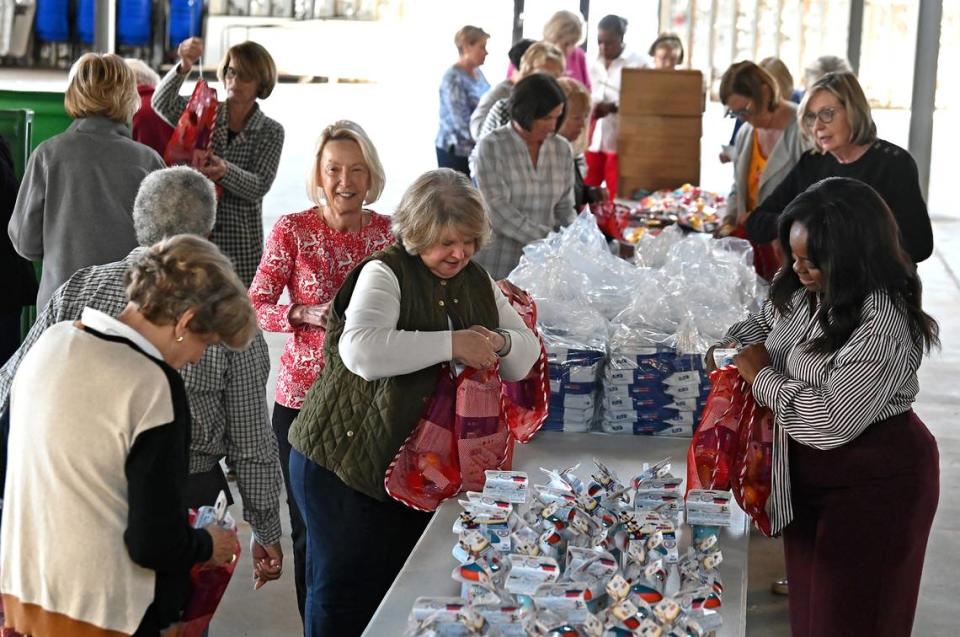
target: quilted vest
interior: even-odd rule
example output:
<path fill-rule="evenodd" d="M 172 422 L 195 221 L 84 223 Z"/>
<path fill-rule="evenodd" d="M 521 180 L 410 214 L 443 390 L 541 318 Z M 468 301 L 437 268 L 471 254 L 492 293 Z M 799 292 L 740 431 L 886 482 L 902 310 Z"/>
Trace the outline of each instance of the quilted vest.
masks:
<path fill-rule="evenodd" d="M 471 262 L 452 279 L 442 279 L 433 275 L 418 256 L 409 255 L 398 243 L 367 258 L 348 275 L 330 306 L 324 343 L 324 371 L 308 392 L 299 415 L 290 428 L 289 440 L 293 448 L 315 463 L 335 473 L 347 486 L 378 500 L 388 500 L 383 484 L 386 469 L 420 418 L 437 382 L 440 364 L 407 374 L 369 381 L 349 371 L 339 355 L 339 340 L 344 328 L 344 316 L 362 267 L 371 260 L 380 260 L 390 267 L 398 279 L 400 290 L 400 314 L 397 324 L 398 330 L 441 331 L 462 329 L 476 324 L 492 329 L 499 327 L 497 306 L 489 276 L 480 266 Z"/>

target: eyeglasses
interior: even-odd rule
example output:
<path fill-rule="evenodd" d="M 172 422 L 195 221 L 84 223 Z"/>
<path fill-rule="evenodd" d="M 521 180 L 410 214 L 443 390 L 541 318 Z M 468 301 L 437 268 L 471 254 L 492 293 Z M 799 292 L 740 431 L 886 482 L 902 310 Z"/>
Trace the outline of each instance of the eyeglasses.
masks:
<path fill-rule="evenodd" d="M 231 66 L 226 66 L 224 70 L 224 79 L 237 79 L 242 81 L 246 79 L 245 75 L 241 74 L 238 70 Z"/>
<path fill-rule="evenodd" d="M 818 120 L 824 124 L 829 124 L 833 121 L 838 110 L 843 109 L 842 105 L 835 107 L 826 107 L 815 113 L 811 112 L 805 112 L 802 117 L 802 123 L 807 127 L 812 127 L 816 120 Z"/>
<path fill-rule="evenodd" d="M 732 110 L 728 108 L 725 112 L 725 117 L 738 119 L 743 120 L 752 115 L 754 113 L 748 108 L 744 108 L 736 110 Z"/>

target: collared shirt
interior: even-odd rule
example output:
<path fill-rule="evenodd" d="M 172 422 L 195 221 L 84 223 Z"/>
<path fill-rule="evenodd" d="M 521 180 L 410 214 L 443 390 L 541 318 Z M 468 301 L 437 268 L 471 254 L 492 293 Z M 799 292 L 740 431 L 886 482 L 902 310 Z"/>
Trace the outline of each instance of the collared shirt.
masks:
<path fill-rule="evenodd" d="M 592 94 L 594 103 L 607 102 L 619 104 L 620 97 L 622 70 L 626 68 L 645 68 L 650 66 L 648 58 L 640 54 L 624 49 L 619 57 L 610 62 L 609 67 L 605 65 L 602 57 L 596 60 L 591 71 L 591 76 L 593 81 Z M 618 113 L 611 113 L 597 120 L 595 126 L 589 149 L 594 152 L 616 153 L 619 130 Z"/>
<path fill-rule="evenodd" d="M 210 471 L 224 455 L 236 468 L 238 485 L 243 502 L 243 516 L 251 525 L 259 544 L 274 544 L 280 537 L 279 495 L 282 485 L 277 444 L 269 422 L 265 391 L 270 364 L 266 342 L 259 333 L 245 352 L 235 352 L 223 346 L 209 346 L 198 364 L 187 366 L 181 372 L 186 387 L 191 414 L 191 437 L 189 453 L 189 470 L 191 474 Z M 43 332 L 56 322 L 79 319 L 86 306 L 115 317 L 128 305 L 122 278 L 135 258 L 144 248 L 136 248 L 123 261 L 81 269 L 63 285 L 39 314 L 35 323 L 20 348 L 0 370 L 0 411 L 7 408 L 12 380 L 21 361 Z"/>
<path fill-rule="evenodd" d="M 435 143 L 437 148 L 448 150 L 452 147 L 455 156 L 468 157 L 475 144 L 470 132 L 470 120 L 483 95 L 490 89 L 490 85 L 479 68 L 475 70 L 475 76 L 454 65 L 445 72 L 439 90 L 439 128 Z"/>
<path fill-rule="evenodd" d="M 233 262 L 237 273 L 244 285 L 249 287 L 261 259 L 263 248 L 262 200 L 274 181 L 284 141 L 284 129 L 279 123 L 265 116 L 256 103 L 242 131 L 231 140 L 229 134 L 227 102 L 220 102 L 210 146 L 213 153 L 223 159 L 226 165 L 226 172 L 217 184 L 224 188 L 218 202 L 216 223 L 210 238 Z M 187 75 L 178 74 L 179 63 L 160 81 L 152 100 L 153 109 L 169 123 L 175 124 L 187 106 L 189 97 L 179 95 L 179 90 Z"/>
<path fill-rule="evenodd" d="M 85 326 L 105 335 L 121 337 L 131 341 L 147 354 L 158 359 L 163 360 L 162 354 L 154 344 L 138 331 L 118 319 L 103 312 L 86 306 L 82 311 L 79 320 Z"/>
<path fill-rule="evenodd" d="M 549 135 L 540 148 L 537 164 L 533 164 L 526 143 L 516 131 L 512 123 L 495 130 L 480 140 L 471 158 L 474 162 L 471 171 L 484 198 L 492 224 L 491 242 L 473 258 L 484 267 L 496 281 L 505 277 L 518 265 L 524 245 L 545 237 L 550 232 L 571 223 L 575 218 L 573 189 L 574 181 L 574 167 L 573 156 L 569 143 L 558 135 Z"/>
<path fill-rule="evenodd" d="M 801 289 L 791 298 L 791 310 L 785 315 L 779 315 L 768 299 L 760 311 L 730 328 L 724 343 L 746 345 L 764 343 L 770 355 L 771 365 L 760 370 L 751 387 L 758 404 L 769 407 L 776 417 L 773 452 L 772 492 L 767 504 L 773 533 L 781 531 L 793 518 L 788 457 L 788 437 L 803 445 L 822 450 L 829 450 L 852 442 L 871 424 L 909 410 L 919 390 L 916 372 L 922 358 L 922 346 L 912 338 L 907 315 L 884 292 L 873 292 L 864 300 L 860 325 L 840 349 L 830 354 L 809 352 L 803 344 L 823 334 L 818 321 L 820 306 L 816 297 Z"/>

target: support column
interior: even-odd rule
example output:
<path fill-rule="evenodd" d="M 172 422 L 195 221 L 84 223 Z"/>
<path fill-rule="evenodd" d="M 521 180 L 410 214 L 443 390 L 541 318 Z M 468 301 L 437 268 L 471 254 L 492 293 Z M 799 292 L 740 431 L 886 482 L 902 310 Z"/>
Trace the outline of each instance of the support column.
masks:
<path fill-rule="evenodd" d="M 525 0 L 514 0 L 513 32 L 512 37 L 512 45 L 523 38 L 523 16 Z"/>
<path fill-rule="evenodd" d="M 95 19 L 94 50 L 101 53 L 114 53 L 116 50 L 116 0 L 95 0 Z"/>
<path fill-rule="evenodd" d="M 859 73 L 862 39 L 864 15 L 864 6 L 865 0 L 850 0 L 850 14 L 848 30 L 847 58 L 855 74 Z"/>
<path fill-rule="evenodd" d="M 942 0 L 920 0 L 917 35 L 908 148 L 917 163 L 921 190 L 925 198 L 928 196 L 936 89 L 937 73 L 942 16 Z"/>

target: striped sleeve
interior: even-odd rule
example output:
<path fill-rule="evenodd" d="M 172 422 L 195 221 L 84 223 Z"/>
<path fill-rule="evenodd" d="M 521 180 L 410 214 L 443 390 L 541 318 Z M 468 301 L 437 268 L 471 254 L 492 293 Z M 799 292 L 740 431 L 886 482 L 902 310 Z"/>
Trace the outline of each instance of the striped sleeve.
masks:
<path fill-rule="evenodd" d="M 758 373 L 753 384 L 753 393 L 759 403 L 774 409 L 778 425 L 784 428 L 793 439 L 809 447 L 824 450 L 836 448 L 857 438 L 870 423 L 874 422 L 913 373 L 909 353 L 899 339 L 887 333 L 861 328 L 838 353 L 823 386 L 818 387 L 788 377 L 768 366 Z M 801 356 L 798 364 L 804 364 Z"/>
<path fill-rule="evenodd" d="M 730 345 L 745 346 L 765 342 L 775 323 L 775 310 L 770 300 L 766 299 L 763 304 L 760 311 L 752 314 L 742 321 L 733 325 L 729 328 L 725 337 L 718 345 Z"/>

